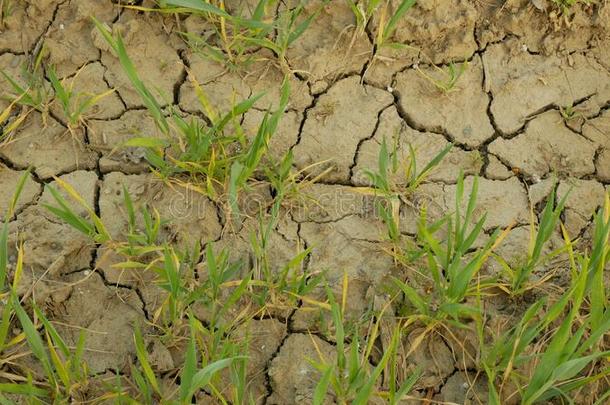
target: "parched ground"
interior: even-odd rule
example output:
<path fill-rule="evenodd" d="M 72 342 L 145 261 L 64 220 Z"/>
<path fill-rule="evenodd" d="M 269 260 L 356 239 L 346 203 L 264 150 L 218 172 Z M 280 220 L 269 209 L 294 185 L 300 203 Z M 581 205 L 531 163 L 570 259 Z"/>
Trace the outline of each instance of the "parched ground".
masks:
<path fill-rule="evenodd" d="M 496 252 L 513 264 L 527 253 L 532 208 L 535 219 L 555 185 L 560 198 L 573 186 L 562 219 L 569 234 L 587 243 L 593 215 L 610 189 L 610 4 L 576 5 L 567 18 L 545 1 L 419 0 L 399 23 L 393 39 L 410 47 L 378 50 L 374 59 L 371 39 L 378 19 L 374 18 L 362 35 L 355 34 L 355 18 L 344 2 L 336 0 L 325 6 L 306 31 L 287 51 L 291 88 L 288 107 L 269 146 L 269 158 L 279 159 L 290 150 L 294 153 L 294 169 L 311 176 L 324 175 L 302 188 L 299 202 L 283 205 L 279 223 L 270 233 L 271 267 L 278 269 L 306 247 L 311 249 L 301 269 L 312 274 L 324 271 L 330 287 L 340 295 L 345 273 L 350 283 L 344 317 L 354 320 L 389 300 L 383 286 L 388 278 L 405 272 L 388 253 L 386 225 L 375 211 L 375 197 L 361 192 L 371 184 L 365 170 L 377 168 L 382 141 L 396 144 L 399 166 L 407 165 L 411 144 L 421 168 L 451 142 L 455 146 L 417 189 L 401 198 L 399 229 L 404 237 L 416 235 L 419 212 L 424 205 L 433 220 L 453 210 L 459 171 L 464 172 L 467 196 L 477 175 L 480 179 L 475 216 L 487 215 L 480 247 L 495 228 L 513 228 Z M 33 110 L 0 147 L 0 212 L 6 213 L 18 179 L 27 168 L 32 168 L 9 224 L 9 263 L 14 268 L 18 242 L 23 241 L 24 270 L 17 292 L 22 298 L 35 300 L 71 346 L 76 344 L 81 329 L 88 331 L 84 357 L 93 380 L 76 401 L 93 400 L 105 392 L 101 382 L 129 375 L 136 358 L 133 337 L 134 324 L 142 325 L 153 369 L 165 384 L 173 385 L 184 359 L 184 342 L 166 341 L 152 325 L 167 295 L 150 272 L 115 268 L 117 256 L 52 215 L 43 205 L 54 202 L 45 185 L 57 185 L 56 177 L 72 185 L 101 218 L 115 241 L 124 240 L 127 225 L 122 188 L 127 188 L 135 204 L 148 204 L 167 220 L 160 233 L 175 246 L 189 248 L 196 242 L 229 249 L 231 260 L 254 261 L 249 234 L 259 226 L 256 216 L 261 206 L 268 207 L 275 197 L 271 186 L 262 182 L 241 197 L 243 219 L 230 222 L 224 202 L 176 184 L 170 185 L 151 173 L 141 148 L 120 148 L 128 139 L 145 135 L 162 137 L 116 57 L 94 27 L 91 16 L 121 32 L 128 52 L 145 83 L 185 116 L 205 117 L 191 78 L 195 78 L 218 111 L 228 111 L 234 103 L 266 90 L 265 96 L 241 120 L 247 134 L 257 129 L 266 108 L 278 102 L 284 72 L 266 50 L 255 50 L 256 62 L 241 70 L 229 69 L 196 53 L 183 42 L 180 31 L 203 35 L 210 29 L 197 15 L 179 18 L 125 9 L 108 0 L 25 0 L 12 2 L 12 12 L 2 23 L 0 38 L 0 68 L 24 83 L 20 67 L 32 63 L 31 54 L 44 47 L 44 66 L 51 66 L 78 91 L 97 93 L 116 88 L 87 114 L 86 124 L 70 131 L 56 103 L 43 113 Z M 294 306 L 270 305 L 235 332 L 249 338 L 248 381 L 257 404 L 310 404 L 319 377 L 308 359 L 336 356 L 335 336 L 326 327 L 314 301 L 325 301 L 325 291 L 316 289 Z M 487 384 L 476 364 L 477 345 L 469 331 L 453 339 L 433 333 L 403 361 L 407 371 L 423 365 L 424 373 L 410 395 L 448 403 L 486 403 Z M 1 380 L 38 367 L 27 357 L 2 364 Z M 441 79 L 451 66 L 466 68 L 451 89 L 442 92 L 429 77 Z M 507 320 L 518 311 L 505 301 L 489 303 L 494 318 Z M 561 257 L 539 271 L 556 271 L 557 286 L 566 281 L 567 264 Z M 225 1 L 229 10 L 246 10 L 248 1 Z M 481 273 L 499 275 L 499 265 L 490 260 Z M 392 176 L 397 188 L 408 185 L 401 171 Z M 562 239 L 558 230 L 547 249 L 560 247 Z M 306 13 L 317 9 L 319 1 L 306 2 Z M 419 332 L 415 328 L 404 340 L 407 345 Z M 195 309 L 195 316 L 206 321 L 206 311 Z M 0 89 L 9 91 L 8 81 L 0 77 Z M 200 403 L 213 403 L 211 398 L 201 396 Z M 586 392 L 576 402 L 587 403 Z M 2 99 L 0 111 L 11 103 Z"/>

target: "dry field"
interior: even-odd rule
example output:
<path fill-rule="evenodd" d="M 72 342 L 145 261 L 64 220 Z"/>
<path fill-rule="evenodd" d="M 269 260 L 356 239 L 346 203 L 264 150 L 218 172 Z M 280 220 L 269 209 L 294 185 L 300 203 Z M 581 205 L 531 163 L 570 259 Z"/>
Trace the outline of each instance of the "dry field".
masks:
<path fill-rule="evenodd" d="M 0 404 L 608 404 L 610 395 L 610 2 L 601 0 L 0 0 L 0 269 Z"/>

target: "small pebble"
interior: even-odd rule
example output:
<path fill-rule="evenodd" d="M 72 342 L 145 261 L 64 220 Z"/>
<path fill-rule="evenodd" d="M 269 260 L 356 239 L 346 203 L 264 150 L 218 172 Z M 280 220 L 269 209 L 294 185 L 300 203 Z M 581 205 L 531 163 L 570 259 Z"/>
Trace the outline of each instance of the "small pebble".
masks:
<path fill-rule="evenodd" d="M 389 86 L 387 86 L 387 91 L 391 93 L 393 93 L 394 90 L 393 87 Z"/>
<path fill-rule="evenodd" d="M 85 276 L 87 276 L 92 272 L 89 270 L 84 270 L 84 272 L 83 272 Z"/>
<path fill-rule="evenodd" d="M 467 382 L 463 382 L 465 383 L 462 383 L 462 388 L 466 390 L 467 389 L 469 388 L 469 384 Z"/>
<path fill-rule="evenodd" d="M 63 23 L 59 25 L 60 30 L 64 30 L 65 28 L 64 24 Z"/>
<path fill-rule="evenodd" d="M 523 44 L 522 47 L 523 52 L 527 52 L 528 50 L 528 46 L 525 44 Z"/>

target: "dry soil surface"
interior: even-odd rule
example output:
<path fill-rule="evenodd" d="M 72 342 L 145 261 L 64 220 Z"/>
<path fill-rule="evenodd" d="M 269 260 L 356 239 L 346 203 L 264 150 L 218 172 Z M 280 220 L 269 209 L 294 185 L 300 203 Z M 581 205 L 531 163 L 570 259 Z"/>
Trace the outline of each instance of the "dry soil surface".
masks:
<path fill-rule="evenodd" d="M 306 262 L 308 272 L 326 270 L 329 283 L 339 292 L 344 271 L 350 280 L 347 316 L 354 319 L 384 300 L 383 280 L 396 272 L 392 258 L 386 254 L 385 225 L 375 213 L 374 198 L 357 191 L 370 183 L 363 171 L 376 167 L 382 139 L 397 139 L 399 162 L 407 162 L 410 142 L 422 166 L 451 141 L 456 146 L 400 209 L 400 232 L 414 235 L 420 206 L 426 203 L 433 218 L 453 210 L 458 172 L 465 172 L 467 192 L 475 175 L 480 176 L 477 216 L 487 213 L 486 231 L 514 226 L 500 250 L 507 260 L 519 260 L 527 246 L 531 206 L 537 214 L 558 177 L 560 195 L 573 186 L 563 218 L 570 235 L 587 237 L 592 215 L 610 186 L 610 4 L 576 8 L 569 22 L 538 9 L 531 1 L 419 0 L 397 28 L 396 39 L 413 47 L 402 50 L 381 50 L 373 63 L 369 62 L 373 46 L 367 34 L 353 38 L 353 16 L 343 1 L 331 2 L 289 51 L 286 60 L 295 72 L 288 110 L 271 145 L 270 154 L 277 157 L 292 149 L 296 168 L 315 174 L 330 170 L 317 184 L 302 190 L 315 203 L 286 211 L 271 237 L 273 266 L 281 266 L 303 247 L 313 248 Z M 97 33 L 89 16 L 121 29 L 128 50 L 146 83 L 167 96 L 165 100 L 189 116 L 203 114 L 187 72 L 196 78 L 218 109 L 227 110 L 232 102 L 266 90 L 260 109 L 277 101 L 283 73 L 273 62 L 261 62 L 245 72 L 229 71 L 217 63 L 200 57 L 186 46 L 176 32 L 204 30 L 195 16 L 176 24 L 176 19 L 122 9 L 108 0 L 27 0 L 16 2 L 0 33 L 0 69 L 16 74 L 42 40 L 48 51 L 46 62 L 56 66 L 60 77 L 74 78 L 75 88 L 98 93 L 110 88 L 118 89 L 91 112 L 86 128 L 69 133 L 60 113 L 31 112 L 11 140 L 0 147 L 0 212 L 5 213 L 18 178 L 28 166 L 33 168 L 10 222 L 11 250 L 23 240 L 25 267 L 19 293 L 32 294 L 73 345 L 81 328 L 91 331 L 85 354 L 91 375 L 105 376 L 128 371 L 135 358 L 132 335 L 134 322 L 150 320 L 166 294 L 145 274 L 116 270 L 111 254 L 95 248 L 91 241 L 51 215 L 42 205 L 52 201 L 43 185 L 55 183 L 54 176 L 70 183 L 99 214 L 115 239 L 123 239 L 126 226 L 122 192 L 125 185 L 136 203 L 147 202 L 170 221 L 161 232 L 177 245 L 215 241 L 217 247 L 229 246 L 232 257 L 248 257 L 249 232 L 257 223 L 256 219 L 228 226 L 222 206 L 203 195 L 162 184 L 148 169 L 141 150 L 115 148 L 135 135 L 160 136 L 117 59 Z M 322 328 L 315 310 L 304 301 L 297 310 L 278 310 L 247 325 L 256 353 L 248 369 L 259 403 L 274 404 L 310 403 L 317 373 L 306 358 L 335 355 L 334 337 Z M 417 393 L 430 399 L 463 403 L 486 397 L 486 384 L 453 342 L 433 336 L 405 361 L 408 366 L 424 365 L 425 373 L 417 384 Z M 181 353 L 151 336 L 149 345 L 153 366 L 160 375 L 170 375 L 181 363 Z M 442 92 L 423 74 L 436 75 L 455 61 L 467 61 L 467 68 L 451 91 Z M 263 114 L 258 108 L 245 114 L 244 126 L 256 127 Z M 258 202 L 271 198 L 266 187 L 255 194 Z M 242 2 L 235 0 L 226 3 L 238 10 Z M 485 271 L 491 275 L 499 268 L 489 265 Z M 312 0 L 307 8 L 313 10 L 318 2 Z M 322 290 L 312 296 L 323 299 Z"/>

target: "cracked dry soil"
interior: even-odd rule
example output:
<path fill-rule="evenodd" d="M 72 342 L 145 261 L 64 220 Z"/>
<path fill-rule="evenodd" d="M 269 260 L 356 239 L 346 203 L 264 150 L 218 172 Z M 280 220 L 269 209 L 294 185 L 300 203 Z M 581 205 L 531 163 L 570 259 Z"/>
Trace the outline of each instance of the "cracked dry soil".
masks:
<path fill-rule="evenodd" d="M 439 217 L 453 208 L 458 171 L 465 172 L 467 193 L 474 175 L 480 176 L 477 216 L 487 213 L 486 231 L 514 226 L 500 250 L 505 259 L 517 261 L 527 248 L 531 205 L 536 213 L 552 189 L 554 176 L 559 178 L 558 195 L 573 187 L 563 219 L 570 234 L 587 238 L 593 213 L 610 187 L 610 3 L 576 7 L 569 26 L 551 18 L 527 1 L 421 0 L 400 22 L 394 38 L 411 48 L 378 50 L 378 58 L 370 62 L 373 46 L 368 35 L 353 37 L 354 18 L 343 1 L 331 2 L 287 53 L 287 62 L 298 74 L 292 75 L 289 106 L 270 145 L 269 158 L 277 158 L 292 149 L 295 168 L 315 176 L 328 169 L 323 179 L 303 191 L 313 203 L 286 210 L 271 237 L 271 265 L 279 268 L 305 246 L 313 248 L 305 263 L 309 273 L 326 269 L 329 284 L 339 292 L 344 271 L 350 279 L 346 318 L 356 319 L 384 298 L 383 281 L 399 271 L 385 249 L 384 225 L 374 212 L 374 197 L 359 193 L 357 187 L 370 185 L 364 170 L 375 167 L 383 138 L 396 139 L 400 164 L 406 163 L 410 143 L 423 165 L 452 141 L 454 148 L 400 209 L 400 232 L 414 235 L 420 207 L 426 203 L 430 216 Z M 74 89 L 96 93 L 115 88 L 89 115 L 86 128 L 70 133 L 57 110 L 44 115 L 33 111 L 0 150 L 0 212 L 5 213 L 18 179 L 27 167 L 33 167 L 10 222 L 11 261 L 18 241 L 24 242 L 24 273 L 17 292 L 34 297 L 72 346 L 77 341 L 80 329 L 90 331 L 85 356 L 91 375 L 102 380 L 128 371 L 135 358 L 132 335 L 134 323 L 152 319 L 166 294 L 146 272 L 121 271 L 111 265 L 118 259 L 45 211 L 43 204 L 52 201 L 44 187 L 58 177 L 72 185 L 96 211 L 117 241 L 124 237 L 126 226 L 122 192 L 125 185 L 136 204 L 148 203 L 169 221 L 161 233 L 178 246 L 215 241 L 216 248 L 229 247 L 231 259 L 249 258 L 249 233 L 258 222 L 247 218 L 237 226 L 228 226 L 223 207 L 205 196 L 176 187 L 169 188 L 149 172 L 141 150 L 115 147 L 135 136 L 161 136 L 114 55 L 92 25 L 90 15 L 121 31 L 127 48 L 143 79 L 186 115 L 204 115 L 186 70 L 203 86 L 212 104 L 225 111 L 233 102 L 265 90 L 267 95 L 256 105 L 262 108 L 278 101 L 283 74 L 263 51 L 246 72 L 234 72 L 189 50 L 177 32 L 205 32 L 204 21 L 193 15 L 181 20 L 121 8 L 109 0 L 26 0 L 16 2 L 0 34 L 0 68 L 19 78 L 20 68 L 43 40 L 47 51 L 46 64 L 56 66 L 59 77 L 74 79 Z M 318 375 L 306 358 L 336 356 L 334 336 L 324 329 L 315 308 L 304 301 L 296 310 L 277 306 L 236 333 L 250 336 L 250 360 L 247 372 L 258 404 L 310 404 Z M 423 364 L 424 374 L 415 387 L 421 398 L 458 403 L 482 403 L 488 389 L 472 358 L 476 352 L 467 333 L 461 337 L 469 354 L 453 341 L 433 335 L 404 361 L 407 368 Z M 152 335 L 146 338 L 154 370 L 170 385 L 183 359 L 183 347 L 169 345 Z M 452 91 L 443 94 L 422 73 L 434 75 L 454 61 L 468 61 L 468 66 Z M 264 113 L 256 108 L 245 113 L 244 128 L 256 128 Z M 273 200 L 269 187 L 252 190 L 258 205 Z M 495 316 L 509 319 L 515 309 L 498 306 Z M 81 399 L 95 398 L 101 388 L 93 383 Z M 225 1 L 234 10 L 247 5 L 248 1 Z M 568 119 L 561 113 L 568 106 L 577 112 Z M 491 262 L 485 270 L 489 275 L 500 270 Z M 311 298 L 324 300 L 324 292 L 315 290 Z M 309 13 L 320 4 L 313 0 L 306 7 Z M 398 175 L 393 180 L 399 185 L 405 180 Z M 9 84 L 1 77 L 0 89 Z"/>

